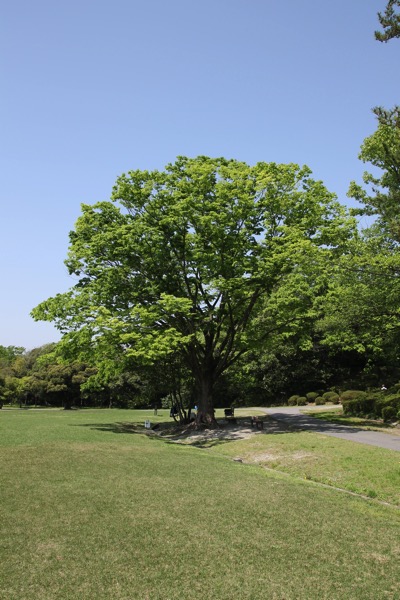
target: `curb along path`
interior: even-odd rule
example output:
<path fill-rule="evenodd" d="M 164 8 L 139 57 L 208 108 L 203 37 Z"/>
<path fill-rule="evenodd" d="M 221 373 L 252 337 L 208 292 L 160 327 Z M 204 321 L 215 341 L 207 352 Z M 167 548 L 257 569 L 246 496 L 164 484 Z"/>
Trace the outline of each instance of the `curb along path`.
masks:
<path fill-rule="evenodd" d="M 259 407 L 258 409 L 266 413 L 273 419 L 295 429 L 305 430 L 352 441 L 397 451 L 400 451 L 400 436 L 394 436 L 389 433 L 384 433 L 373 431 L 360 429 L 355 427 L 326 422 L 302 413 L 298 407 L 275 407 L 269 408 Z"/>

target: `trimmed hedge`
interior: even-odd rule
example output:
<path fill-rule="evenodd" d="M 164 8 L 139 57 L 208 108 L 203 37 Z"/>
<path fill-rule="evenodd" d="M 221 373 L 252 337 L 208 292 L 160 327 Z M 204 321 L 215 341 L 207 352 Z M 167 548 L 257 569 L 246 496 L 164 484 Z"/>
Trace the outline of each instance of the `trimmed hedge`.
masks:
<path fill-rule="evenodd" d="M 382 415 L 384 422 L 393 421 L 396 417 L 396 409 L 392 406 L 385 406 L 382 410 Z"/>
<path fill-rule="evenodd" d="M 383 397 L 378 397 L 375 408 L 375 414 L 380 417 L 384 417 L 383 410 L 386 408 L 393 408 L 396 414 L 400 409 L 400 396 L 394 395 L 395 396 L 390 396 L 382 398 Z"/>
<path fill-rule="evenodd" d="M 322 396 L 318 396 L 315 400 L 315 404 L 318 405 L 325 405 L 326 403 L 323 397 Z"/>
<path fill-rule="evenodd" d="M 288 405 L 291 406 L 295 406 L 297 405 L 297 401 L 300 396 L 298 395 L 292 395 L 288 400 Z"/>
<path fill-rule="evenodd" d="M 339 397 L 337 393 L 333 391 L 330 391 L 323 394 L 322 397 L 325 401 L 326 402 L 337 402 L 339 399 Z"/>
<path fill-rule="evenodd" d="M 347 393 L 343 393 L 341 397 L 342 399 L 343 411 L 344 415 L 357 416 L 363 417 L 372 415 L 385 420 L 385 421 L 395 419 L 398 411 L 400 411 L 400 396 L 396 395 L 390 396 L 383 396 L 380 393 L 359 395 L 358 398 L 352 399 L 347 399 L 343 396 Z"/>
<path fill-rule="evenodd" d="M 297 400 L 297 406 L 302 406 L 307 405 L 308 402 L 306 397 L 304 396 L 299 396 Z"/>
<path fill-rule="evenodd" d="M 375 414 L 375 406 L 376 398 L 372 396 L 366 396 L 364 397 L 360 397 L 357 399 L 350 399 L 346 400 L 342 398 L 343 414 L 350 416 L 365 416 L 371 414 Z"/>
<path fill-rule="evenodd" d="M 340 399 L 343 401 L 352 400 L 356 400 L 366 398 L 367 394 L 365 391 L 357 390 L 347 390 L 349 391 L 342 392 L 340 395 Z"/>
<path fill-rule="evenodd" d="M 319 397 L 319 393 L 317 392 L 310 392 L 306 394 L 306 399 L 307 397 L 308 402 L 315 402 L 316 398 Z"/>

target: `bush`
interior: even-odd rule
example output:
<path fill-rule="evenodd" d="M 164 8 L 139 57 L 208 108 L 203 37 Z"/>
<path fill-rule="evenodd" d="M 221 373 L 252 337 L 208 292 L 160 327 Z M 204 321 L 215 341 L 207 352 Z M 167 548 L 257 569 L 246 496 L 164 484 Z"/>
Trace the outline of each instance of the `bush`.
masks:
<path fill-rule="evenodd" d="M 332 397 L 330 401 L 334 404 L 340 404 L 340 398 L 338 394 L 335 395 L 337 396 Z"/>
<path fill-rule="evenodd" d="M 326 403 L 323 397 L 322 396 L 318 396 L 315 400 L 315 404 L 318 405 L 325 405 Z"/>
<path fill-rule="evenodd" d="M 367 396 L 366 392 L 359 390 L 347 390 L 349 391 L 345 391 L 340 394 L 340 399 L 343 401 L 352 400 L 356 400 L 364 398 Z"/>
<path fill-rule="evenodd" d="M 292 395 L 288 400 L 288 405 L 291 406 L 295 406 L 297 405 L 297 401 L 299 397 L 299 395 Z"/>
<path fill-rule="evenodd" d="M 297 406 L 302 406 L 307 405 L 307 398 L 304 396 L 299 396 L 297 400 Z"/>
<path fill-rule="evenodd" d="M 399 409 L 400 411 L 400 396 L 395 395 L 389 396 L 383 398 L 378 396 L 375 406 L 375 411 L 377 415 L 384 418 L 383 410 L 387 407 L 392 407 L 396 414 Z"/>
<path fill-rule="evenodd" d="M 391 394 L 398 395 L 400 392 L 400 383 L 396 383 L 387 390 L 387 392 Z"/>
<path fill-rule="evenodd" d="M 394 420 L 396 416 L 396 411 L 394 407 L 390 406 L 387 406 L 382 409 L 382 413 L 383 421 L 386 422 Z"/>
<path fill-rule="evenodd" d="M 332 391 L 330 391 L 323 394 L 322 397 L 325 401 L 326 402 L 331 402 L 335 401 L 339 399 L 339 397 L 337 393 Z"/>
<path fill-rule="evenodd" d="M 376 406 L 377 396 L 372 394 L 368 396 L 365 392 L 355 398 L 348 398 L 345 396 L 346 392 L 344 392 L 341 397 L 343 408 L 343 414 L 351 416 L 363 416 L 372 415 L 376 413 Z"/>
<path fill-rule="evenodd" d="M 308 402 L 315 402 L 316 398 L 320 396 L 319 395 L 318 392 L 310 392 L 306 394 L 306 399 L 307 397 Z"/>

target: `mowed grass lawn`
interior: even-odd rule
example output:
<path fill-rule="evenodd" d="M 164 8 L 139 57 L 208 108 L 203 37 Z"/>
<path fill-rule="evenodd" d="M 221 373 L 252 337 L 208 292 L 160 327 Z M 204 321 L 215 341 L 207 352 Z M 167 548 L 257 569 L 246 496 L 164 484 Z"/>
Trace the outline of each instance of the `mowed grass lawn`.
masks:
<path fill-rule="evenodd" d="M 132 431 L 125 424 L 143 422 L 152 412 L 112 410 L 78 410 L 0 410 L 0 600 L 74 600 L 265 599 L 270 600 L 337 599 L 400 599 L 400 510 L 320 486 L 296 473 L 281 474 L 250 464 L 235 462 L 232 458 L 252 451 L 251 444 L 264 444 L 261 454 L 271 441 L 290 437 L 289 454 L 297 443 L 302 453 L 303 432 L 279 435 L 259 434 L 247 440 L 216 445 L 206 450 L 183 445 Z M 365 461 L 377 455 L 382 467 L 382 480 L 398 465 L 398 453 L 369 448 Z M 347 469 L 362 481 L 364 474 L 349 461 Z M 323 436 L 312 434 L 316 448 Z M 156 420 L 169 420 L 166 410 Z M 360 481 L 360 488 L 371 486 Z"/>

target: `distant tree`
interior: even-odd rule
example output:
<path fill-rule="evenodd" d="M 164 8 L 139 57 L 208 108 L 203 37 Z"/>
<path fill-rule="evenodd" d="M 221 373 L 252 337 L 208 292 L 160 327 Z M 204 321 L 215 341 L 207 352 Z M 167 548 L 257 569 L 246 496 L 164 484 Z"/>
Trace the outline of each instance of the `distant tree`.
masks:
<path fill-rule="evenodd" d="M 70 291 L 43 302 L 32 311 L 34 319 L 53 321 L 64 335 L 60 344 L 66 353 L 84 358 L 121 361 L 122 356 L 149 364 L 178 353 L 194 381 L 195 402 L 198 406 L 197 423 L 215 424 L 213 391 L 220 376 L 264 334 L 255 328 L 248 334 L 252 314 L 260 309 L 265 299 L 278 289 L 288 274 L 316 260 L 318 254 L 329 254 L 331 260 L 337 247 L 350 236 L 351 226 L 345 211 L 321 183 L 311 180 L 308 167 L 259 163 L 252 167 L 239 161 L 201 157 L 193 159 L 180 157 L 163 172 L 133 171 L 117 179 L 111 202 L 102 202 L 93 206 L 83 205 L 83 213 L 70 236 L 71 243 L 67 265 L 70 273 L 78 277 L 77 283 Z"/>
<path fill-rule="evenodd" d="M 27 395 L 36 403 L 42 403 L 62 406 L 66 409 L 70 409 L 74 405 L 81 405 L 83 400 L 81 392 L 81 386 L 95 373 L 94 369 L 78 361 L 72 361 L 60 363 L 53 354 L 46 355 L 37 369 L 33 370 L 30 375 L 24 378 L 25 385 L 24 390 Z"/>
<path fill-rule="evenodd" d="M 1 409 L 3 405 L 4 397 L 5 383 L 5 379 L 0 374 L 0 409 Z"/>
<path fill-rule="evenodd" d="M 14 346 L 12 345 L 7 347 L 0 345 L 0 373 L 4 376 L 10 369 L 16 358 L 20 356 L 25 352 L 25 348 L 21 347 Z"/>
<path fill-rule="evenodd" d="M 378 41 L 385 42 L 389 41 L 391 39 L 400 37 L 400 13 L 395 11 L 395 7 L 400 7 L 400 0 L 388 0 L 385 11 L 384 13 L 378 13 L 378 18 L 383 31 L 375 31 L 375 37 Z"/>

